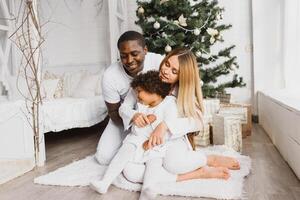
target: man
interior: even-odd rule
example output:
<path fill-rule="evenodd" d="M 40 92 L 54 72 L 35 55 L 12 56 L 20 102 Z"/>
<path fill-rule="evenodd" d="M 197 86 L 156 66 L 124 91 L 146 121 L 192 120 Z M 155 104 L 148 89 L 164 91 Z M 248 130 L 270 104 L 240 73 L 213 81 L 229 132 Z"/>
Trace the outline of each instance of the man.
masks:
<path fill-rule="evenodd" d="M 121 145 L 123 140 L 126 136 L 127 132 L 124 132 L 123 123 L 118 111 L 120 106 L 129 90 L 131 80 L 139 73 L 154 69 L 158 70 L 159 65 L 163 58 L 161 55 L 150 53 L 149 54 L 143 37 L 140 33 L 133 31 L 127 31 L 120 36 L 117 44 L 120 55 L 120 61 L 111 65 L 105 70 L 102 81 L 103 96 L 107 107 L 110 119 L 107 126 L 102 134 L 98 144 L 97 151 L 95 156 L 99 163 L 107 165 L 111 160 Z M 146 120 L 148 119 L 143 116 L 136 116 Z"/>

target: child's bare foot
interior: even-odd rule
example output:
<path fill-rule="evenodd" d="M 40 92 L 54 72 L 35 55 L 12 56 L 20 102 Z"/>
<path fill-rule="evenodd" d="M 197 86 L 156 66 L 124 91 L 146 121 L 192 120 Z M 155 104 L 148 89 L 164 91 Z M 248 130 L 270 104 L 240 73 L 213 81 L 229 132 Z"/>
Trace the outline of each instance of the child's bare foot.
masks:
<path fill-rule="evenodd" d="M 225 167 L 232 170 L 236 170 L 240 169 L 240 165 L 238 161 L 234 158 L 225 156 L 211 155 L 210 154 L 207 158 L 207 162 L 208 166 L 215 167 Z"/>
<path fill-rule="evenodd" d="M 196 173 L 196 178 L 200 179 L 211 178 L 223 179 L 227 180 L 230 176 L 229 170 L 227 168 L 223 167 L 213 167 L 205 166 L 200 168 L 195 171 Z"/>

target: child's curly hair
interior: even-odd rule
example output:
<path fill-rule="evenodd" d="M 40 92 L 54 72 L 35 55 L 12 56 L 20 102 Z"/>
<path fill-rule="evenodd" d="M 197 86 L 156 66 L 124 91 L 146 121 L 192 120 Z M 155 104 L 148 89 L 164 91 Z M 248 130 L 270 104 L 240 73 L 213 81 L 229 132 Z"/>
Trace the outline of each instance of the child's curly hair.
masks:
<path fill-rule="evenodd" d="M 170 92 L 171 88 L 171 84 L 166 83 L 162 81 L 161 80 L 159 77 L 159 72 L 154 70 L 150 70 L 145 73 L 141 73 L 136 76 L 131 83 L 131 87 L 135 90 L 138 86 L 139 87 L 149 93 L 154 94 L 154 93 L 159 95 L 163 98 L 167 96 Z"/>

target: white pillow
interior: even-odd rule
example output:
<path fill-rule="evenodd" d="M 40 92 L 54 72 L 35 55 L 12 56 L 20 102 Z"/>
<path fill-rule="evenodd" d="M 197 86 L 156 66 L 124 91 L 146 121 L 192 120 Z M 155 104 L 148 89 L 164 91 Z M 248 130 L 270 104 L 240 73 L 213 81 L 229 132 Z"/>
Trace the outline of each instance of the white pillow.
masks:
<path fill-rule="evenodd" d="M 63 85 L 64 83 L 64 96 L 70 97 L 75 91 L 79 83 L 84 76 L 86 76 L 87 72 L 86 70 L 80 70 L 82 71 L 69 72 L 65 73 L 64 78 Z"/>
<path fill-rule="evenodd" d="M 55 95 L 54 97 L 59 81 L 59 79 L 51 79 L 47 80 L 43 80 L 42 83 L 42 87 L 44 92 L 42 93 L 44 94 L 43 97 L 44 98 L 47 100 L 50 100 L 55 98 Z"/>
<path fill-rule="evenodd" d="M 64 74 L 60 75 L 52 73 L 53 72 L 45 71 L 45 73 L 43 73 L 43 80 L 50 80 L 59 79 L 59 81 L 57 85 L 57 87 L 54 94 L 54 98 L 60 98 L 64 97 Z"/>
<path fill-rule="evenodd" d="M 94 97 L 96 94 L 96 89 L 99 84 L 99 75 L 95 74 L 93 75 L 87 75 L 83 77 L 82 78 L 79 82 L 76 88 L 72 93 L 71 96 L 77 98 Z"/>

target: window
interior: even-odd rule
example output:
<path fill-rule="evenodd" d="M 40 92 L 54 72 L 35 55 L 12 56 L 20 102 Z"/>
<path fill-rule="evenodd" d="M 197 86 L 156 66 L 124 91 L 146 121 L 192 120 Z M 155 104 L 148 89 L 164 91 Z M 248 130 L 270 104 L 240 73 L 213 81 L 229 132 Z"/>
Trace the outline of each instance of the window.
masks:
<path fill-rule="evenodd" d="M 284 2 L 284 23 L 283 28 L 284 26 L 283 35 L 283 65 L 284 77 L 285 85 L 286 89 L 293 90 L 297 89 L 300 84 L 300 77 L 299 79 L 300 73 L 300 1 L 293 1 L 289 0 Z"/>

